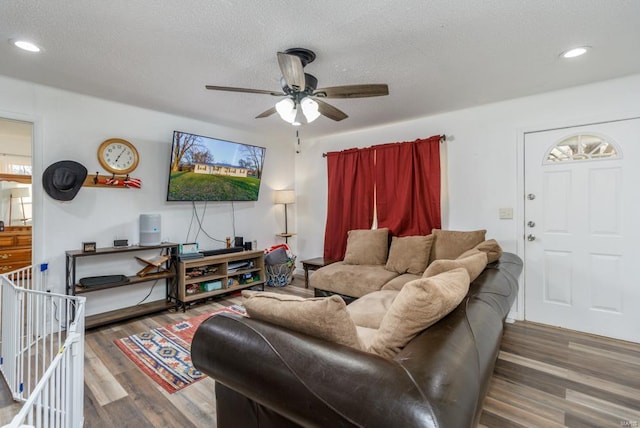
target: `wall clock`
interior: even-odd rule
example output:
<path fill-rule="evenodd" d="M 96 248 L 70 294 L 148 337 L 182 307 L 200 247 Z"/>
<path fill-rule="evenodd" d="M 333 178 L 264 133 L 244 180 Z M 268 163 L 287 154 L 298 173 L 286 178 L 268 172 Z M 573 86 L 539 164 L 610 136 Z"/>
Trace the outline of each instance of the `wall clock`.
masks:
<path fill-rule="evenodd" d="M 99 146 L 97 155 L 100 163 L 104 169 L 114 174 L 127 174 L 131 172 L 137 167 L 139 160 L 139 156 L 137 150 L 133 144 L 123 139 L 113 138 L 105 141 Z"/>

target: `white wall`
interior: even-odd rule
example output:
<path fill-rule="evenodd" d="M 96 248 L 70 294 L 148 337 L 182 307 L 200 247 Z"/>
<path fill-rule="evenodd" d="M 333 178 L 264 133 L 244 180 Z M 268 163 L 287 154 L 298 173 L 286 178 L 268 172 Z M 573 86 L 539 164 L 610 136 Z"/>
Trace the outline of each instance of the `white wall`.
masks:
<path fill-rule="evenodd" d="M 187 237 L 192 211 L 190 203 L 165 202 L 172 131 L 179 130 L 249 144 L 267 147 L 263 178 L 258 202 L 208 203 L 203 227 L 209 235 L 222 240 L 233 235 L 233 211 L 235 211 L 235 233 L 249 240 L 257 240 L 261 249 L 282 241 L 274 235 L 285 229 L 281 206 L 273 205 L 272 190 L 293 187 L 294 175 L 290 165 L 294 162 L 295 150 L 290 147 L 284 148 L 259 136 L 234 129 L 76 94 L 0 76 L 0 117 L 30 121 L 34 123 L 33 179 L 34 221 L 34 264 L 49 262 L 48 286 L 59 292 L 64 292 L 65 274 L 65 250 L 80 249 L 83 241 L 96 241 L 99 248 L 111 246 L 114 238 L 127 238 L 131 244 L 139 242 L 138 219 L 140 213 L 162 213 L 162 239 L 175 242 L 193 241 L 194 233 Z M 131 176 L 142 179 L 142 190 L 83 187 L 73 201 L 61 202 L 51 198 L 42 190 L 41 175 L 47 166 L 59 160 L 70 159 L 83 164 L 91 174 L 102 170 L 97 159 L 97 148 L 104 140 L 115 137 L 126 139 L 136 146 L 140 155 L 140 164 Z M 88 294 L 87 314 L 91 314 L 137 303 L 150 291 L 151 283 Z M 85 259 L 78 275 L 132 274 L 143 266 L 131 256 L 116 258 L 107 257 L 105 265 L 94 265 Z M 225 245 L 209 240 L 201 233 L 199 239 L 201 249 L 220 248 Z M 158 284 L 148 301 L 162 299 L 165 284 Z M 199 202 L 198 209 L 201 214 L 205 205 Z"/>
<path fill-rule="evenodd" d="M 437 134 L 447 134 L 447 142 L 442 145 L 443 174 L 445 175 L 443 197 L 443 228 L 460 230 L 487 229 L 487 236 L 498 240 L 506 251 L 522 253 L 523 218 L 521 201 L 523 197 L 521 170 L 523 132 L 630 117 L 640 116 L 640 74 L 629 77 L 437 115 L 353 133 L 331 136 L 321 139 L 304 141 L 296 162 L 296 184 L 299 197 L 296 205 L 298 234 L 297 239 L 299 260 L 322 255 L 324 227 L 326 218 L 326 188 L 327 184 L 326 163 L 321 156 L 323 152 L 424 138 Z M 514 208 L 514 220 L 498 220 L 498 208 Z"/>

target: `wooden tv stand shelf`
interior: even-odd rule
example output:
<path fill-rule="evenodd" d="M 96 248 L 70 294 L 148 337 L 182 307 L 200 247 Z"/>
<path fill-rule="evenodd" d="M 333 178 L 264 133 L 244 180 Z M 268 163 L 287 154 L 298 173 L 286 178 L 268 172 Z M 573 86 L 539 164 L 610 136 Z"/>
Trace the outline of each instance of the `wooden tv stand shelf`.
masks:
<path fill-rule="evenodd" d="M 80 250 L 66 251 L 66 295 L 79 295 L 96 291 L 129 286 L 141 283 L 161 280 L 165 280 L 165 299 L 144 304 L 131 306 L 85 317 L 85 325 L 87 329 L 155 312 L 177 307 L 177 301 L 170 298 L 170 288 L 175 288 L 175 278 L 175 267 L 173 255 L 177 253 L 178 243 L 164 243 L 159 245 L 98 248 L 95 252 L 84 252 Z M 167 257 L 162 266 L 158 266 L 158 272 L 150 272 L 140 276 L 140 272 L 136 275 L 127 276 L 127 281 L 117 282 L 87 287 L 82 287 L 76 277 L 76 270 L 78 259 L 89 258 L 107 255 L 133 253 L 151 250 L 160 250 Z"/>
<path fill-rule="evenodd" d="M 261 250 L 252 250 L 211 256 L 190 260 L 179 261 L 177 273 L 178 278 L 177 295 L 171 297 L 176 299 L 185 310 L 187 304 L 199 300 L 235 291 L 260 285 L 264 288 L 265 279 L 264 254 Z"/>

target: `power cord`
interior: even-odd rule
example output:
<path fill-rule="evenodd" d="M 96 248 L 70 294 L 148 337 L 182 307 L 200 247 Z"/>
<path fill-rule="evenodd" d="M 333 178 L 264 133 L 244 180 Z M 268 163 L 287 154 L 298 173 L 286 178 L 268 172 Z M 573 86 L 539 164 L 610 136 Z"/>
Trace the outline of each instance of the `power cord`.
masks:
<path fill-rule="evenodd" d="M 206 213 L 207 203 L 205 202 L 202 214 L 198 215 L 197 208 L 194 202 L 192 200 L 192 221 L 189 227 L 187 235 L 187 243 L 188 241 L 188 237 L 191 231 L 193 221 L 194 217 L 198 224 L 198 230 L 194 239 L 196 243 L 201 231 L 206 237 L 215 242 L 226 243 L 226 240 L 219 239 L 212 236 L 204 229 L 203 225 L 204 217 Z M 233 202 L 231 202 L 232 212 L 232 224 L 233 236 L 235 236 L 235 208 Z"/>
<path fill-rule="evenodd" d="M 146 301 L 153 291 L 159 280 L 156 280 L 151 287 L 147 295 L 134 306 L 138 306 L 140 305 L 144 302 Z"/>
<path fill-rule="evenodd" d="M 135 306 L 138 306 L 145 302 L 152 293 L 159 280 L 160 279 L 156 279 L 147 294 L 142 300 L 135 304 Z M 162 256 L 164 251 L 165 250 L 160 250 L 160 252 L 159 256 Z"/>

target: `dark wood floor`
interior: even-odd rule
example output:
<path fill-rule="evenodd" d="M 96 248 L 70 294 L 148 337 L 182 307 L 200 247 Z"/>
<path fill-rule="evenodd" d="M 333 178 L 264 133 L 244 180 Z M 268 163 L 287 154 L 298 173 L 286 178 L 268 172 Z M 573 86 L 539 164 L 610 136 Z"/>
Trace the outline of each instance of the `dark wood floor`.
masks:
<path fill-rule="evenodd" d="M 484 405 L 481 427 L 629 427 L 640 426 L 640 345 L 612 340 L 524 322 L 507 325 L 499 358 Z M 116 339 L 212 311 L 219 307 L 242 303 L 240 297 L 231 297 L 193 306 L 186 312 L 166 312 L 88 331 L 86 337 L 85 382 L 85 427 L 215 427 L 214 382 L 208 378 L 170 395 L 142 373 L 112 342 Z M 305 296 L 311 296 L 298 277 L 291 286 L 269 290 Z M 16 411 L 6 399 L 0 401 L 0 425 L 7 422 Z"/>

